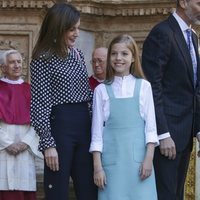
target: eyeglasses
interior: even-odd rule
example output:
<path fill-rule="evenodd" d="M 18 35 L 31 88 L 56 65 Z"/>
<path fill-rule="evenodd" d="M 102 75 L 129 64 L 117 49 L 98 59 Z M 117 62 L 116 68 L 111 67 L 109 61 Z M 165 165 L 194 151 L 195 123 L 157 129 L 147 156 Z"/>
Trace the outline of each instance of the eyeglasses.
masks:
<path fill-rule="evenodd" d="M 93 64 L 99 64 L 100 65 L 105 63 L 105 61 L 100 59 L 94 59 L 96 60 L 91 60 L 90 63 Z"/>

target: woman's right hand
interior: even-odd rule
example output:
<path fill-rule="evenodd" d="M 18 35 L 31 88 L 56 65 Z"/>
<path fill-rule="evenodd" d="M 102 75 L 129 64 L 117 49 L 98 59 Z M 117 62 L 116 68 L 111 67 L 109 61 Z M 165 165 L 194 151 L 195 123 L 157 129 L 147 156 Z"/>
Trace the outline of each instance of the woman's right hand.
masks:
<path fill-rule="evenodd" d="M 44 150 L 44 156 L 46 164 L 51 170 L 55 171 L 59 171 L 59 167 L 58 154 L 56 148 L 54 148 L 50 147 L 50 148 Z"/>
<path fill-rule="evenodd" d="M 106 184 L 106 177 L 105 173 L 103 169 L 99 169 L 101 170 L 94 170 L 94 182 L 100 189 L 104 189 L 104 188 Z"/>

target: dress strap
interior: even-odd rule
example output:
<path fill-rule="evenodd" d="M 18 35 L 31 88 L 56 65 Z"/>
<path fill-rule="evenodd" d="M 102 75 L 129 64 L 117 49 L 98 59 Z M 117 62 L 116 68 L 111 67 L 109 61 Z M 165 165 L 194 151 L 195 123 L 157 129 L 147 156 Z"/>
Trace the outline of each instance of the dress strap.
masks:
<path fill-rule="evenodd" d="M 112 84 L 107 85 L 109 84 L 104 84 L 106 88 L 106 90 L 108 94 L 109 98 L 115 98 L 111 85 Z"/>
<path fill-rule="evenodd" d="M 136 79 L 135 86 L 134 93 L 133 97 L 136 98 L 140 99 L 139 98 L 139 97 L 141 86 L 142 79 L 136 78 L 135 81 Z"/>

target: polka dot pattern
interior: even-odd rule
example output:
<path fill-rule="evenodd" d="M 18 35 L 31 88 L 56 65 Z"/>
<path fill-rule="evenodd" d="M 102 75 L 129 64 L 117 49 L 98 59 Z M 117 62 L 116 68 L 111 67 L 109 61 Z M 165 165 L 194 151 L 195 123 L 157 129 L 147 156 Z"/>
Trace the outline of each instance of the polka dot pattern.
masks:
<path fill-rule="evenodd" d="M 61 58 L 55 55 L 48 59 L 46 55 L 41 55 L 39 59 L 33 59 L 30 65 L 31 75 L 31 121 L 32 125 L 40 137 L 39 148 L 42 151 L 47 148 L 52 147 L 56 147 L 54 139 L 51 135 L 50 121 L 50 117 L 52 106 L 64 103 L 72 103 L 91 102 L 92 96 L 92 92 L 89 86 L 88 76 L 83 54 L 80 50 L 75 50 L 73 47 L 66 58 Z"/>

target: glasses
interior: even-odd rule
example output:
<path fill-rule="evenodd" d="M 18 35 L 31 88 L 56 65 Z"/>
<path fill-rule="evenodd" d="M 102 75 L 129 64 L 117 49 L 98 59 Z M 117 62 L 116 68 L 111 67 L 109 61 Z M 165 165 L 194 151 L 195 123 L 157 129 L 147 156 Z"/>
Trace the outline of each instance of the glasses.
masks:
<path fill-rule="evenodd" d="M 94 64 L 99 64 L 100 65 L 105 63 L 105 61 L 100 59 L 94 59 L 96 60 L 91 60 L 90 63 L 96 65 Z"/>

